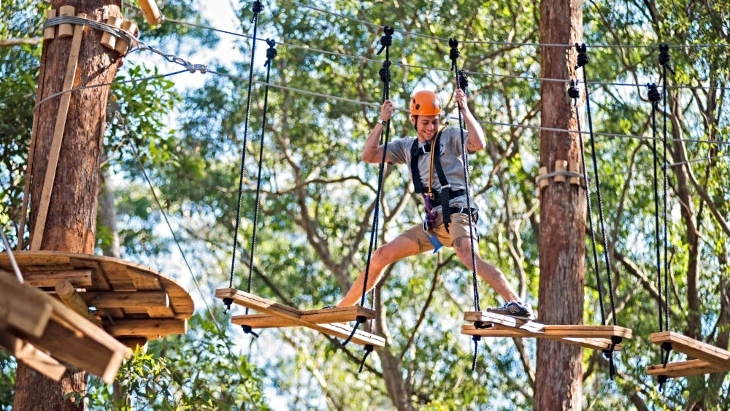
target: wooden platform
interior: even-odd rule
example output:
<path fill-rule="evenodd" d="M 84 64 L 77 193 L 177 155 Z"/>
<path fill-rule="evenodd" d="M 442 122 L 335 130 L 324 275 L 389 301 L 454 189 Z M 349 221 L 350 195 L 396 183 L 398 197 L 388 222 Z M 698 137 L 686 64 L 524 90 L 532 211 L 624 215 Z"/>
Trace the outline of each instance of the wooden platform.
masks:
<path fill-rule="evenodd" d="M 671 331 L 663 331 L 665 332 L 653 333 L 649 336 L 652 343 L 659 345 L 666 343 L 670 343 L 673 350 L 683 353 L 689 357 L 694 358 L 684 361 L 669 363 L 665 366 L 663 364 L 648 366 L 647 371 L 648 375 L 661 376 L 665 376 L 671 378 L 699 375 L 716 372 L 723 372 L 730 371 L 730 351 L 711 345 Z"/>
<path fill-rule="evenodd" d="M 633 330 L 624 327 L 612 326 L 564 325 L 547 325 L 530 320 L 522 319 L 481 311 L 465 312 L 464 318 L 466 322 L 482 322 L 482 328 L 477 328 L 473 325 L 462 325 L 462 334 L 489 337 L 536 338 L 544 338 L 563 342 L 567 344 L 579 346 L 592 349 L 621 351 L 620 344 L 613 345 L 612 338 L 631 339 Z"/>
<path fill-rule="evenodd" d="M 21 361 L 52 379 L 59 380 L 65 371 L 65 367 L 60 361 L 98 376 L 107 383 L 112 383 L 123 359 L 131 357 L 132 351 L 89 320 L 46 293 L 31 286 L 20 284 L 12 273 L 0 270 L 0 345 Z"/>
<path fill-rule="evenodd" d="M 193 314 L 194 306 L 189 293 L 169 277 L 148 267 L 114 258 L 94 255 L 49 251 L 18 251 L 13 254 L 27 283 L 56 295 L 57 286 L 67 280 L 72 285 L 69 298 L 89 309 L 90 318 L 103 326 L 112 335 L 123 342 L 127 341 L 130 345 L 168 335 L 185 333 L 187 329 L 187 320 Z M 0 253 L 0 269 L 12 270 L 7 253 Z"/>
<path fill-rule="evenodd" d="M 375 318 L 375 311 L 357 306 L 351 307 L 323 309 L 304 311 L 268 300 L 243 291 L 230 288 L 216 290 L 216 297 L 223 299 L 230 298 L 237 304 L 261 312 L 259 314 L 232 316 L 231 322 L 238 325 L 247 325 L 253 328 L 274 328 L 296 326 L 304 326 L 329 335 L 340 338 L 347 338 L 352 332 L 352 328 L 342 323 L 356 320 L 357 316 L 363 316 L 368 319 Z M 384 338 L 361 330 L 357 330 L 350 341 L 362 345 L 371 345 L 375 347 L 383 347 L 385 343 Z"/>

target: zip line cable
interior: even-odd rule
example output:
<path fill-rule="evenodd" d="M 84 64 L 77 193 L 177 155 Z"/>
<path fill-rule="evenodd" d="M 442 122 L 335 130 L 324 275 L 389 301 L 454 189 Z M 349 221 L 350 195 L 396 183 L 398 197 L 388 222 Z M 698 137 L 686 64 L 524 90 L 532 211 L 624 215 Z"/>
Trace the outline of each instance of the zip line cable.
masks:
<path fill-rule="evenodd" d="M 485 41 L 473 40 L 471 41 L 462 41 L 463 44 L 477 44 L 508 46 L 525 46 L 548 47 L 562 47 L 568 49 L 575 46 L 571 44 L 549 43 L 511 42 Z M 328 10 L 315 7 L 310 5 L 286 0 L 281 0 L 285 3 L 301 8 L 305 8 L 333 16 L 338 18 L 342 18 L 376 28 L 382 28 L 383 26 L 372 22 L 333 12 Z M 439 41 L 446 43 L 451 39 L 402 30 L 395 29 L 396 32 Z M 628 45 L 606 44 L 600 44 L 598 45 L 586 46 L 592 48 L 651 48 L 654 46 L 642 45 Z M 711 48 L 720 47 L 725 48 L 730 45 L 724 44 L 689 44 L 687 45 L 672 45 L 669 47 L 678 48 L 690 48 L 694 47 Z"/>
<path fill-rule="evenodd" d="M 314 48 L 306 45 L 299 45 L 280 41 L 276 44 L 280 46 L 289 47 L 319 54 L 324 54 L 363 61 L 370 63 L 381 63 L 377 60 L 362 56 L 357 56 L 333 51 Z M 551 81 L 568 83 L 569 80 L 554 78 L 546 78 L 542 77 L 469 71 L 465 69 L 465 74 L 472 76 L 490 76 L 506 78 L 521 79 L 533 81 Z M 248 35 L 221 29 L 210 26 L 163 17 L 163 19 L 175 23 L 200 28 L 257 41 L 266 41 L 259 38 L 255 39 Z M 464 41 L 465 44 L 489 44 L 512 45 L 519 46 L 523 45 L 538 46 L 549 46 L 572 47 L 571 45 L 553 44 L 494 42 Z M 426 71 L 433 71 L 448 72 L 449 70 L 441 68 L 421 65 L 417 65 L 395 62 L 391 62 L 392 65 L 408 68 L 420 69 Z M 642 84 L 636 83 L 616 82 L 605 82 L 593 81 L 588 84 L 595 85 L 605 85 L 629 87 L 642 87 Z M 720 87 L 684 85 L 676 85 L 669 88 L 703 89 L 712 88 L 718 89 L 730 90 L 730 87 Z M 651 45 L 633 46 L 596 45 L 588 47 L 633 47 L 650 49 L 656 46 Z M 433 37 L 433 39 L 437 39 L 443 41 L 447 41 L 448 39 Z M 404 33 L 418 35 L 418 34 L 403 31 L 395 30 Z M 379 25 L 369 24 L 374 27 L 384 27 Z M 693 47 L 702 45 L 691 45 L 685 47 Z M 301 5 L 306 8 L 312 8 L 311 6 Z M 419 35 L 424 37 L 431 38 L 432 36 Z M 340 17 L 347 18 L 349 17 L 337 15 Z M 680 48 L 685 46 L 675 46 Z M 714 45 L 705 45 L 709 47 Z"/>

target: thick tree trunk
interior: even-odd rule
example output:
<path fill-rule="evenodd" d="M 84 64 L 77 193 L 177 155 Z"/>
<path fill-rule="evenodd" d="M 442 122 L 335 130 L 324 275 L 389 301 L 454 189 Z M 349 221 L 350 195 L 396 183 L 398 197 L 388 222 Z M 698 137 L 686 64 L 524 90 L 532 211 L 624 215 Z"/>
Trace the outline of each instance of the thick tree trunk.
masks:
<path fill-rule="evenodd" d="M 102 150 L 102 141 L 105 125 L 105 110 L 109 86 L 101 86 L 72 92 L 53 189 L 40 249 L 87 253 L 93 253 L 95 244 L 97 197 L 99 189 L 99 168 Z M 83 405 L 62 398 L 72 392 L 84 393 L 86 388 L 86 373 L 82 371 L 68 371 L 59 383 L 46 378 L 19 363 L 17 373 L 14 406 L 15 411 L 57 411 L 84 409 Z M 35 114 L 37 120 L 36 144 L 30 176 L 31 180 L 31 203 L 30 225 L 32 237 L 35 228 L 61 96 L 56 96 L 39 105 Z M 85 26 L 73 87 L 108 83 L 113 80 L 120 62 L 118 55 L 100 45 L 101 32 Z M 42 54 L 37 101 L 61 91 L 71 48 L 72 37 L 45 41 Z M 120 0 L 52 0 L 52 8 L 57 9 L 62 5 L 74 6 L 77 13 L 85 13 L 89 19 L 104 20 L 110 16 L 120 16 Z"/>
<path fill-rule="evenodd" d="M 586 199 L 583 190 L 575 185 L 555 181 L 550 177 L 548 187 L 542 190 L 541 196 L 539 245 L 540 253 L 540 275 L 538 312 L 540 321 L 549 324 L 581 324 L 583 313 Z M 534 410 L 582 410 L 582 362 L 581 349 L 557 342 L 542 339 L 537 342 L 537 360 Z M 567 94 L 568 79 L 575 78 L 575 51 L 562 47 L 542 47 L 540 56 L 542 77 L 567 80 L 565 82 L 543 81 L 541 89 L 541 110 L 542 126 L 548 128 L 577 130 L 577 125 L 571 99 Z M 582 41 L 582 0 L 542 0 L 540 8 L 540 43 L 561 44 L 572 44 Z M 541 134 L 540 161 L 550 172 L 555 171 L 556 160 L 579 161 L 579 142 L 577 134 L 542 130 Z"/>

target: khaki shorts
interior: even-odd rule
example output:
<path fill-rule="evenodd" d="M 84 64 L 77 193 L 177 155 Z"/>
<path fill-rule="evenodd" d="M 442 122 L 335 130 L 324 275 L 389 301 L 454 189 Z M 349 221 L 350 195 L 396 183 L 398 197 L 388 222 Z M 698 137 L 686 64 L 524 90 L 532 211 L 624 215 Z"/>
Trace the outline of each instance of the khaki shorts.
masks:
<path fill-rule="evenodd" d="M 453 247 L 453 241 L 464 236 L 470 237 L 470 224 L 468 215 L 464 213 L 453 213 L 451 216 L 451 221 L 449 225 L 449 232 L 447 232 L 443 223 L 443 217 L 441 214 L 437 215 L 433 232 L 437 237 L 440 243 L 445 246 L 449 247 Z M 433 245 L 429 240 L 423 229 L 423 224 L 418 224 L 399 234 L 417 243 L 418 248 L 419 253 L 435 249 Z M 473 231 L 473 238 L 478 241 L 478 236 L 476 233 L 476 224 L 473 220 L 471 224 Z"/>

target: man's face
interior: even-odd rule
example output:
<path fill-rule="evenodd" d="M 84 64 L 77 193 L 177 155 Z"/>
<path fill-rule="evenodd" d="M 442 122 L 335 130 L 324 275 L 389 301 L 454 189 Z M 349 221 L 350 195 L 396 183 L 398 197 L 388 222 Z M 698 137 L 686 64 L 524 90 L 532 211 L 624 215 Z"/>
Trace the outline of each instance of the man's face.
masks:
<path fill-rule="evenodd" d="M 439 124 L 439 116 L 418 116 L 417 120 L 415 116 L 411 116 L 411 122 L 415 125 L 417 129 L 417 133 L 420 140 L 425 141 L 429 140 L 434 137 L 438 130 Z"/>

